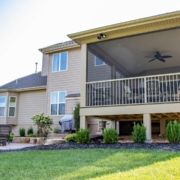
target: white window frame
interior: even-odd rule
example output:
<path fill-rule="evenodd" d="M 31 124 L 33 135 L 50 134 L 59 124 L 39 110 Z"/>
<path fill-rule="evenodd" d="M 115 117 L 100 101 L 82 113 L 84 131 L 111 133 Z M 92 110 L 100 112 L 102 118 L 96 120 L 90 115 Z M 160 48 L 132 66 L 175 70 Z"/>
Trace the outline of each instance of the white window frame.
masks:
<path fill-rule="evenodd" d="M 50 116 L 62 116 L 66 114 L 58 114 L 59 112 L 59 105 L 60 103 L 64 103 L 65 105 L 65 109 L 66 107 L 66 99 L 65 102 L 59 102 L 59 95 L 61 92 L 65 92 L 65 98 L 67 94 L 67 91 L 63 90 L 64 91 L 59 91 L 51 92 L 50 97 Z M 51 112 L 51 105 L 55 103 L 52 103 L 51 99 L 52 100 L 51 98 L 52 94 L 52 93 L 58 93 L 58 98 L 57 96 L 58 102 L 56 103 L 57 105 L 57 114 L 56 115 L 52 115 Z M 65 113 L 66 113 L 66 112 L 65 111 Z"/>
<path fill-rule="evenodd" d="M 94 66 L 98 66 L 96 67 L 106 65 L 106 63 L 99 58 L 100 57 L 94 56 Z M 104 64 L 98 65 L 96 64 L 96 60 L 97 58 L 101 60 L 103 63 Z"/>
<path fill-rule="evenodd" d="M 16 117 L 16 110 L 17 100 L 17 96 L 9 96 L 9 100 L 8 113 L 8 117 L 12 118 Z M 14 116 L 9 116 L 9 114 L 10 110 L 9 112 L 10 107 L 15 107 L 15 111 Z M 10 106 L 10 98 L 13 97 L 15 98 L 15 106 Z"/>
<path fill-rule="evenodd" d="M 66 52 L 57 53 L 53 54 L 52 57 L 52 71 L 53 73 L 58 72 L 67 71 L 68 69 L 68 51 L 64 51 Z M 63 53 L 67 53 L 66 65 L 66 69 L 64 70 L 60 70 L 61 65 L 61 54 Z M 55 55 L 58 54 L 60 55 L 59 58 L 59 66 L 57 71 L 53 71 L 54 59 L 54 55 Z"/>
<path fill-rule="evenodd" d="M 0 116 L 1 117 L 5 117 L 6 115 L 6 110 L 7 100 L 6 96 L 0 96 L 0 98 L 5 98 L 5 106 L 0 106 L 0 107 L 4 107 L 4 116 Z"/>

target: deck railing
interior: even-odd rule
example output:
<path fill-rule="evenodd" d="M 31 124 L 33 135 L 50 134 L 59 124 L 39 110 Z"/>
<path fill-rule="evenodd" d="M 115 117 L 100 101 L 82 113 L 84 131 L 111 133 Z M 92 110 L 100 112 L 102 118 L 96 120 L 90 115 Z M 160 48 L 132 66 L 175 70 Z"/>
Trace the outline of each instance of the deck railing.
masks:
<path fill-rule="evenodd" d="M 135 104 L 150 103 L 157 103 L 176 102 L 180 102 L 180 72 L 175 74 L 158 75 L 152 76 L 144 76 L 132 78 L 115 79 L 111 80 L 104 81 L 88 82 L 86 84 L 86 94 L 87 92 L 86 101 L 86 106 L 98 106 L 121 105 Z"/>

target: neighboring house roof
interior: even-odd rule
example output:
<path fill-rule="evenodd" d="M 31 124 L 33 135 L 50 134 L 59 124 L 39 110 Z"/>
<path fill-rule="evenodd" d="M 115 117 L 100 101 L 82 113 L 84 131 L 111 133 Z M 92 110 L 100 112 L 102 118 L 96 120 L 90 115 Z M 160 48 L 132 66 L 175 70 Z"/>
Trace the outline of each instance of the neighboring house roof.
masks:
<path fill-rule="evenodd" d="M 61 50 L 71 49 L 72 48 L 79 47 L 81 46 L 74 41 L 70 40 L 71 41 L 67 41 L 65 42 L 59 43 L 49 46 L 48 46 L 40 49 L 38 50 L 44 53 L 50 53 L 55 52 Z"/>
<path fill-rule="evenodd" d="M 41 72 L 39 72 L 37 73 L 31 74 L 27 76 L 23 77 L 8 83 L 4 85 L 0 86 L 0 90 L 5 89 L 11 89 L 13 90 L 27 88 L 32 88 L 42 86 L 46 86 L 47 82 L 47 76 L 41 76 Z"/>
<path fill-rule="evenodd" d="M 80 97 L 80 93 L 75 93 L 73 94 L 69 94 L 65 97 L 69 97 L 67 98 L 72 97 Z"/>

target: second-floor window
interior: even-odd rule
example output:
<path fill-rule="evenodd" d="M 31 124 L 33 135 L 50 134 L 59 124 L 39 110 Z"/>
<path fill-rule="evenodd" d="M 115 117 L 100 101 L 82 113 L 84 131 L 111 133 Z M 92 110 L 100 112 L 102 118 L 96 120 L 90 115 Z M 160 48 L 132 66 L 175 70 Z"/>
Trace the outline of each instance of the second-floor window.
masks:
<path fill-rule="evenodd" d="M 68 60 L 67 59 L 68 57 L 68 53 L 67 52 L 63 52 L 61 53 L 55 54 L 53 55 L 52 68 L 52 72 L 63 71 L 67 70 L 67 64 Z"/>
<path fill-rule="evenodd" d="M 65 101 L 66 91 L 61 91 L 59 92 L 52 92 L 51 95 L 51 115 L 64 115 L 65 113 L 65 107 L 66 99 Z"/>
<path fill-rule="evenodd" d="M 11 117 L 15 117 L 16 107 L 16 97 L 12 96 L 14 97 L 10 96 L 9 99 L 9 109 L 8 116 Z"/>
<path fill-rule="evenodd" d="M 100 66 L 105 65 L 105 62 L 104 62 L 99 58 L 95 56 L 95 66 Z"/>
<path fill-rule="evenodd" d="M 6 97 L 4 96 L 0 96 L 0 117 L 4 117 L 5 115 L 6 99 Z"/>

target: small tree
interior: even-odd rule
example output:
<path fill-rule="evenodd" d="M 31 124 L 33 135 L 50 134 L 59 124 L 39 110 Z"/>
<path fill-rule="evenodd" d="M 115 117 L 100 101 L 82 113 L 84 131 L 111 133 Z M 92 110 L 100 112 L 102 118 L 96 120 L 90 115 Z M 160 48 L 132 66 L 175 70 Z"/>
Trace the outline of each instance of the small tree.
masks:
<path fill-rule="evenodd" d="M 173 122 L 171 121 L 169 122 L 166 128 L 166 136 L 169 142 L 172 143 L 179 143 L 180 141 L 180 122 L 175 120 Z"/>
<path fill-rule="evenodd" d="M 146 138 L 146 129 L 143 123 L 139 124 L 140 123 L 136 123 L 134 122 L 133 130 L 132 135 L 132 140 L 135 142 L 141 143 L 145 142 Z"/>
<path fill-rule="evenodd" d="M 80 112 L 79 114 L 80 110 L 80 104 L 77 104 L 73 112 L 74 116 L 75 124 L 76 131 L 78 131 L 80 127 L 80 114 L 79 116 Z"/>
<path fill-rule="evenodd" d="M 37 125 L 38 130 L 39 132 L 39 136 L 42 138 L 43 142 L 45 141 L 48 135 L 49 131 L 53 130 L 52 129 L 51 127 L 53 124 L 53 119 L 48 116 L 44 116 L 44 113 L 39 114 L 41 115 L 36 115 L 31 118 L 33 121 L 35 125 Z"/>

